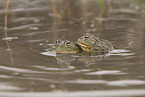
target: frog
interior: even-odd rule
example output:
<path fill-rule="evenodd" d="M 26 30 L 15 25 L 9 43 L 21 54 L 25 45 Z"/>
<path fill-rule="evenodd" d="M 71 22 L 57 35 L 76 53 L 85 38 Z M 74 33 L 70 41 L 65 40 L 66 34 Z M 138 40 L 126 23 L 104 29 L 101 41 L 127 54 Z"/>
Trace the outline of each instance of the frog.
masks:
<path fill-rule="evenodd" d="M 53 50 L 57 53 L 78 53 L 82 51 L 82 49 L 78 44 L 77 42 L 72 42 L 68 40 L 64 40 L 66 41 L 62 40 L 58 39 L 60 40 L 56 40 L 55 45 L 55 49 Z"/>
<path fill-rule="evenodd" d="M 79 37 L 77 41 L 80 46 L 83 50 L 87 52 L 91 52 L 94 53 L 94 52 L 102 54 L 100 53 L 109 53 L 113 48 L 113 46 L 108 40 L 102 39 L 89 33 L 86 33 L 86 35 L 80 37 L 80 39 Z"/>

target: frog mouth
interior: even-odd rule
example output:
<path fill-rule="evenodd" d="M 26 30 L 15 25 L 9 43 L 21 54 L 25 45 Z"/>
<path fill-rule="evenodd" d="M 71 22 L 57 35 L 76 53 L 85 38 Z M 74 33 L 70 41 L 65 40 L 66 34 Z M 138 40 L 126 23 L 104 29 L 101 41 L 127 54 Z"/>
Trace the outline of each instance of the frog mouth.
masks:
<path fill-rule="evenodd" d="M 79 45 L 83 48 L 91 48 L 89 45 L 82 43 L 79 42 Z"/>

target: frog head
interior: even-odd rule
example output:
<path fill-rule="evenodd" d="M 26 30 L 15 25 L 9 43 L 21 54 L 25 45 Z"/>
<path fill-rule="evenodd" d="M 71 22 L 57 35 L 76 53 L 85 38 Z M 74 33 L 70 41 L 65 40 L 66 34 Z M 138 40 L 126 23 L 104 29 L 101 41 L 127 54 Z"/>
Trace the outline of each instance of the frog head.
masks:
<path fill-rule="evenodd" d="M 78 46 L 78 44 L 70 41 L 68 40 L 62 41 L 64 40 L 57 40 L 55 44 L 55 48 L 54 51 L 58 53 L 74 53 L 82 51 L 81 50 Z"/>
<path fill-rule="evenodd" d="M 81 47 L 84 51 L 91 52 L 93 48 L 96 43 L 97 42 L 99 42 L 94 38 L 95 37 L 88 33 L 85 35 L 80 37 L 77 41 Z"/>

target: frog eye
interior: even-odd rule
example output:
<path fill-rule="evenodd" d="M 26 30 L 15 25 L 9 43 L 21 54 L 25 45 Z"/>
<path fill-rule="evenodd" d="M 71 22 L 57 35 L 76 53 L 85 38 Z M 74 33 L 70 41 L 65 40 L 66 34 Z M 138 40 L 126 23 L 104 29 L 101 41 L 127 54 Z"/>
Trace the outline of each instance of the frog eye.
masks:
<path fill-rule="evenodd" d="M 67 41 L 65 44 L 65 46 L 70 47 L 70 41 Z"/>
<path fill-rule="evenodd" d="M 89 37 L 87 36 L 86 36 L 84 37 L 86 41 Z"/>

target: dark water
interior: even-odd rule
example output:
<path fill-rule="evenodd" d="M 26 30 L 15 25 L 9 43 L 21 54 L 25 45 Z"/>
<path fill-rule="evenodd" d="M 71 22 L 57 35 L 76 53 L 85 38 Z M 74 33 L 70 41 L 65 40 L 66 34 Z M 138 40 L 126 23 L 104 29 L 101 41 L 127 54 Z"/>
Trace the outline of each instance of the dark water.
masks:
<path fill-rule="evenodd" d="M 104 3 L 104 10 L 102 13 L 102 24 L 100 21 L 100 9 L 98 3 L 94 0 L 85 0 L 87 1 L 79 0 L 78 1 L 72 0 L 58 0 L 55 4 L 50 0 L 15 0 L 15 2 L 10 1 L 8 13 L 8 22 L 7 29 L 8 37 L 5 38 L 4 32 L 5 9 L 6 1 L 0 0 L 2 2 L 0 5 L 0 97 L 63 97 L 109 97 L 145 97 L 145 43 L 145 10 L 142 8 L 145 2 L 142 2 L 142 6 L 137 4 L 135 0 L 130 1 L 124 0 L 118 0 L 110 2 L 106 0 Z M 102 38 L 110 41 L 114 45 L 115 49 L 106 55 L 96 55 L 74 54 L 56 54 L 52 50 L 54 47 L 55 40 L 59 39 L 75 41 L 81 36 L 85 34 L 87 31 Z M 5 40 L 8 40 L 9 44 L 7 45 Z"/>

